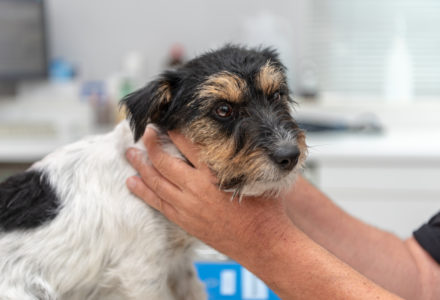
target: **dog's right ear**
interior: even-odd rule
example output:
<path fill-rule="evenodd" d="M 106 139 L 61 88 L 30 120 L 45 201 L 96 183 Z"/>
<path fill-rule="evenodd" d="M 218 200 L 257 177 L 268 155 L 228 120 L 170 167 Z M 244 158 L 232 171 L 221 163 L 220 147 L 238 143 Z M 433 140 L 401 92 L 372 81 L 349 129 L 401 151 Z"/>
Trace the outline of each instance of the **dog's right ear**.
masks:
<path fill-rule="evenodd" d="M 130 125 L 133 131 L 135 142 L 142 136 L 148 123 L 154 123 L 160 125 L 163 118 L 168 109 L 173 97 L 173 91 L 175 91 L 179 81 L 179 77 L 175 71 L 167 71 L 159 78 L 151 82 L 146 86 L 124 97 L 121 101 L 121 105 L 125 105 L 127 112 L 127 117 L 130 121 Z"/>

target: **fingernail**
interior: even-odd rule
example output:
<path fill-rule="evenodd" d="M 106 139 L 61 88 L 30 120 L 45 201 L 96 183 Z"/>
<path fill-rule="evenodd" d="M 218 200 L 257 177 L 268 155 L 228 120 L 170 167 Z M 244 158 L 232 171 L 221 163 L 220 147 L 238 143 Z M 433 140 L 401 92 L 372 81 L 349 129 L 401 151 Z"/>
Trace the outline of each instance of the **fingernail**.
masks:
<path fill-rule="evenodd" d="M 129 177 L 127 180 L 127 185 L 130 189 L 134 189 L 135 188 L 137 183 L 136 181 L 137 180 L 132 177 Z"/>
<path fill-rule="evenodd" d="M 151 124 L 148 124 L 146 128 L 148 129 L 146 130 L 151 130 L 155 132 L 159 131 L 158 130 L 157 126 L 154 125 L 150 123 Z"/>
<path fill-rule="evenodd" d="M 146 132 L 147 135 L 151 135 L 153 133 L 153 129 L 151 127 L 147 127 Z"/>

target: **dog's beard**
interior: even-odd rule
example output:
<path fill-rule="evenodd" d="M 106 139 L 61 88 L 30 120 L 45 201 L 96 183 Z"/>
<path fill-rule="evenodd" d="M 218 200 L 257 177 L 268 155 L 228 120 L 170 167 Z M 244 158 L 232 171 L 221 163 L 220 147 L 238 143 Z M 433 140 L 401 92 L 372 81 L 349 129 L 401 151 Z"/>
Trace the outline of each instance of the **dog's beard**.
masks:
<path fill-rule="evenodd" d="M 264 196 L 269 198 L 276 197 L 281 193 L 289 188 L 293 184 L 295 180 L 298 175 L 299 167 L 297 167 L 287 174 L 275 176 L 271 174 L 272 176 L 249 182 L 244 181 L 240 182 L 236 182 L 228 186 L 224 185 L 219 185 L 219 189 L 232 193 L 231 200 L 232 202 L 237 198 L 240 203 L 244 196 Z"/>

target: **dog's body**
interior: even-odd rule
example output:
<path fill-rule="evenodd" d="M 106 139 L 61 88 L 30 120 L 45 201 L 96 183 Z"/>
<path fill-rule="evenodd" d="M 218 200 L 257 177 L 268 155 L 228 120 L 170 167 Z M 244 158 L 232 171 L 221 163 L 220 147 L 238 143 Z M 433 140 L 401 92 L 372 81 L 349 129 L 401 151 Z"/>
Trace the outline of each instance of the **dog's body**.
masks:
<path fill-rule="evenodd" d="M 0 300 L 101 299 L 138 299 L 203 299 L 203 289 L 196 279 L 191 262 L 191 249 L 194 239 L 133 196 L 125 187 L 125 179 L 137 173 L 126 161 L 124 154 L 127 148 L 135 145 L 128 122 L 124 121 L 111 133 L 86 139 L 57 150 L 31 168 L 36 177 L 44 177 L 53 188 L 60 202 L 56 206 L 61 208 L 55 219 L 34 229 L 15 231 L 5 235 L 0 234 Z M 136 147 L 142 147 L 142 143 L 138 143 Z"/>
<path fill-rule="evenodd" d="M 166 130 L 178 129 L 187 137 L 200 146 L 200 156 L 218 178 L 221 189 L 234 191 L 234 196 L 253 195 L 279 191 L 292 182 L 305 157 L 306 148 L 303 135 L 291 117 L 288 92 L 282 66 L 272 50 L 252 50 L 228 46 L 218 51 L 206 54 L 190 62 L 176 71 L 164 73 L 159 79 L 124 99 L 130 122 L 123 121 L 110 134 L 88 138 L 53 152 L 26 172 L 14 176 L 0 184 L 0 300 L 75 299 L 174 299 L 196 300 L 207 298 L 194 272 L 191 260 L 194 239 L 130 193 L 125 186 L 125 180 L 137 172 L 126 162 L 124 152 L 131 146 L 143 148 L 140 138 L 148 123 L 156 123 L 166 141 Z M 165 141 L 165 147 L 169 153 L 179 156 L 177 149 Z"/>

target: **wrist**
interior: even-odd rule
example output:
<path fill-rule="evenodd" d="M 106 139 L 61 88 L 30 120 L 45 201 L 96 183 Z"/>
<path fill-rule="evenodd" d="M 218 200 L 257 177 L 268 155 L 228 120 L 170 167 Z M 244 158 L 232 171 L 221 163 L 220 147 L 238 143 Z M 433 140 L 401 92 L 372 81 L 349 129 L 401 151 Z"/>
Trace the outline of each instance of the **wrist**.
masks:
<path fill-rule="evenodd" d="M 274 278 L 275 273 L 279 267 L 274 264 L 283 263 L 282 257 L 291 242 L 296 239 L 296 235 L 300 232 L 285 214 L 277 216 L 274 216 L 273 219 L 267 219 L 263 221 L 259 220 L 258 224 L 252 228 L 252 232 L 247 235 L 253 237 L 253 238 L 246 243 L 245 247 L 241 247 L 239 252 L 236 258 L 232 257 L 238 261 L 257 276 L 267 282 L 270 278 Z"/>
<path fill-rule="evenodd" d="M 292 223 L 281 236 L 274 238 L 271 248 L 260 252 L 260 257 L 256 258 L 246 267 L 268 285 L 281 299 L 373 299 L 400 299 L 381 288 L 336 258 L 327 251 L 312 241 Z"/>

